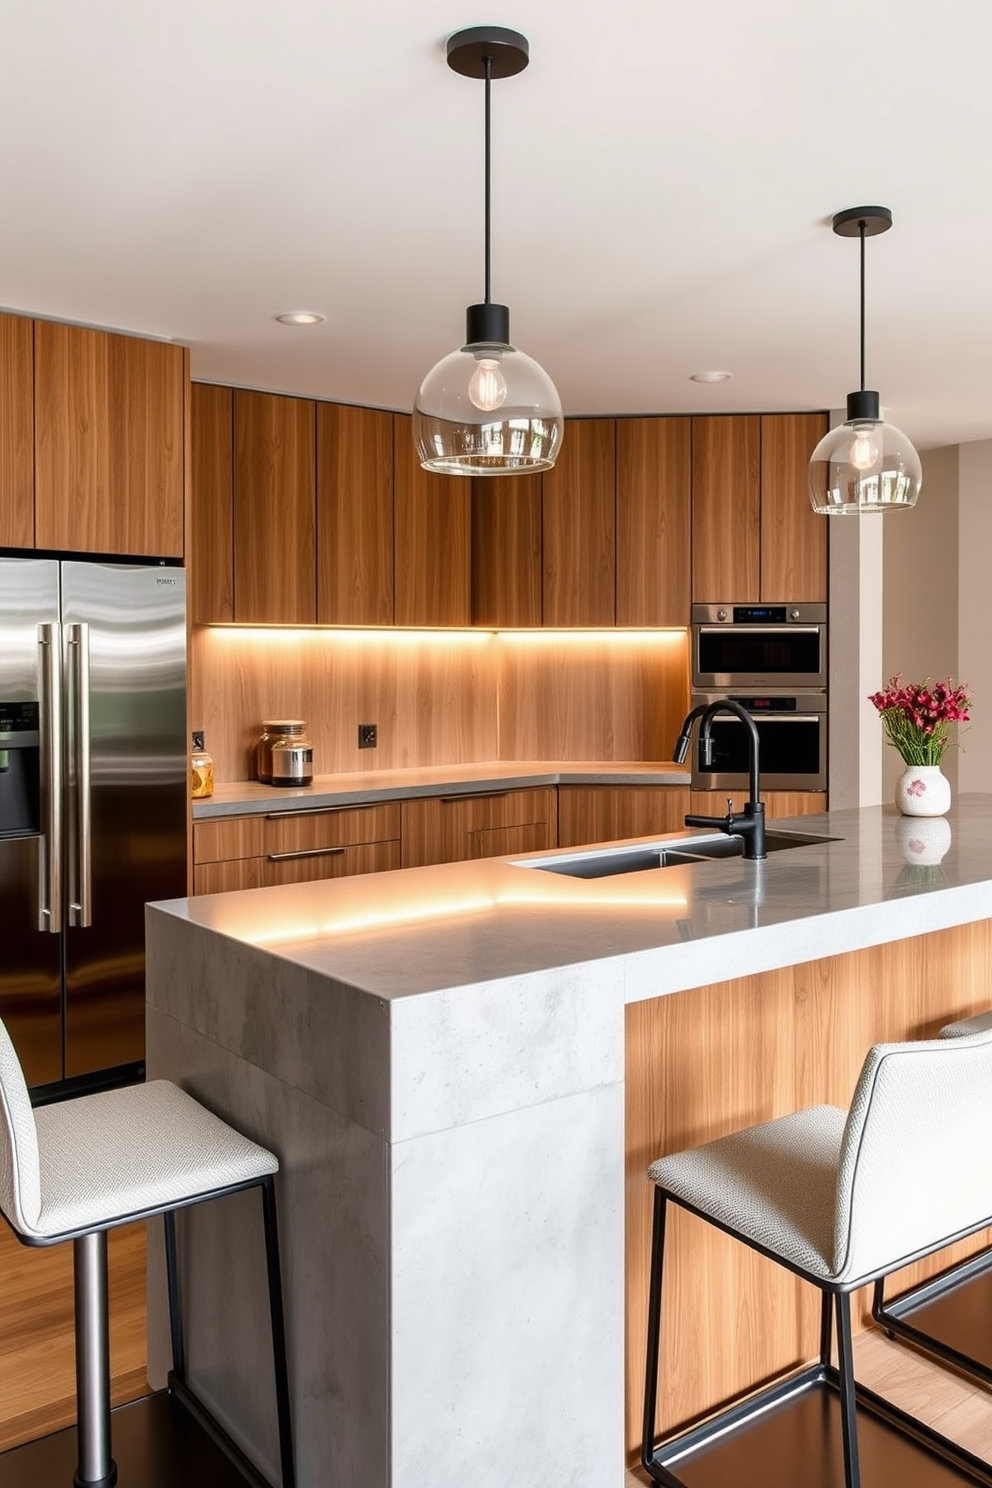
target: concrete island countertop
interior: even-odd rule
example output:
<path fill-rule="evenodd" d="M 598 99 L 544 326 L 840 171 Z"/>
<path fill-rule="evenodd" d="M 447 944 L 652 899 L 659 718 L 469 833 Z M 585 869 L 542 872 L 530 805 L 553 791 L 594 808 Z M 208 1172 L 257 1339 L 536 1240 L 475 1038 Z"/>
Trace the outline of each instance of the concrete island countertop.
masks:
<path fill-rule="evenodd" d="M 492 761 L 462 765 L 427 766 L 315 776 L 312 786 L 295 788 L 274 787 L 255 781 L 218 782 L 213 797 L 191 803 L 194 821 L 244 814 L 369 804 L 395 799 L 478 793 L 484 791 L 564 784 L 601 785 L 689 785 L 689 769 L 670 762 L 639 762 Z"/>
<path fill-rule="evenodd" d="M 887 806 L 776 821 L 775 827 L 838 839 L 772 854 L 761 864 L 732 858 L 585 881 L 517 864 L 574 850 L 437 866 L 174 901 L 147 907 L 148 1076 L 174 1079 L 277 1155 L 299 1488 L 363 1481 L 371 1488 L 543 1488 L 548 1482 L 615 1488 L 624 1484 L 625 1004 L 992 918 L 992 795 L 962 795 L 946 819 L 905 819 Z M 262 1270 L 239 1282 L 235 1300 L 219 1284 L 248 1245 L 253 1218 L 228 1200 L 209 1221 L 192 1220 L 186 1254 L 190 1384 L 264 1472 L 277 1473 Z M 167 1368 L 165 1306 L 151 1298 L 148 1372 L 157 1384 Z"/>

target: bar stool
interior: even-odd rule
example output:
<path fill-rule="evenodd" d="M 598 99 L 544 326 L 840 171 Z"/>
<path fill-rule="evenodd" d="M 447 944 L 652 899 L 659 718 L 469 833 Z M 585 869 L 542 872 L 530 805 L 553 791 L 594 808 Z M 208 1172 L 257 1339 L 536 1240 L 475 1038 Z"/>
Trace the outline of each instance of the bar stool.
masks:
<path fill-rule="evenodd" d="M 118 1474 L 111 1453 L 107 1256 L 107 1231 L 161 1213 L 164 1221 L 173 1369 L 169 1380 L 185 1387 L 175 1210 L 256 1186 L 261 1190 L 269 1292 L 282 1488 L 295 1488 L 274 1184 L 277 1157 L 240 1135 L 173 1084 L 162 1080 L 82 1097 L 32 1109 L 21 1067 L 6 1029 L 0 1021 L 0 1210 L 20 1241 L 29 1246 L 46 1246 L 73 1241 L 78 1465 L 74 1480 L 78 1488 L 112 1488 Z"/>
<path fill-rule="evenodd" d="M 840 1432 L 846 1488 L 860 1487 L 859 1415 L 874 1416 L 929 1455 L 946 1459 L 970 1481 L 991 1482 L 988 1466 L 857 1384 L 853 1367 L 850 1296 L 854 1290 L 987 1225 L 992 1215 L 992 1032 L 992 1027 L 960 1038 L 875 1045 L 867 1054 L 848 1113 L 827 1105 L 801 1111 L 657 1161 L 649 1169 L 655 1192 L 641 1463 L 654 1480 L 673 1488 L 693 1481 L 693 1462 L 706 1458 L 698 1475 L 706 1482 L 718 1481 L 715 1452 L 730 1448 L 727 1481 L 741 1482 L 749 1435 L 771 1432 L 789 1405 L 800 1411 L 813 1392 L 839 1395 Z M 822 1294 L 819 1362 L 691 1429 L 655 1445 L 666 1209 L 671 1200 L 818 1287 Z M 824 1456 L 833 1452 L 836 1433 L 824 1401 L 821 1410 L 801 1419 L 820 1432 Z M 774 1482 L 769 1436 L 765 1434 L 760 1475 L 747 1481 Z M 832 1308 L 837 1322 L 838 1368 L 831 1366 Z M 878 1431 L 871 1436 L 873 1454 L 892 1437 Z M 791 1481 L 813 1481 L 802 1468 Z"/>
<path fill-rule="evenodd" d="M 871 1314 L 891 1339 L 903 1338 L 988 1385 L 992 1385 L 992 1246 L 955 1265 L 886 1304 L 884 1276 L 875 1281 Z M 946 1025 L 940 1032 L 941 1039 L 957 1039 L 992 1030 L 992 1011 Z M 992 1089 L 987 1097 L 992 1102 Z"/>

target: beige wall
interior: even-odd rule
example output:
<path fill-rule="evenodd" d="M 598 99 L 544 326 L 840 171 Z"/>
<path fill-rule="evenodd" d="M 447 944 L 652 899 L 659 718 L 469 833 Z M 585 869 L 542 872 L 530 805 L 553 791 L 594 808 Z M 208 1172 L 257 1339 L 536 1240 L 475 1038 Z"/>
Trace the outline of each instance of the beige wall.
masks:
<path fill-rule="evenodd" d="M 958 602 L 959 582 L 959 450 L 957 446 L 923 452 L 923 486 L 917 507 L 909 512 L 887 514 L 883 520 L 883 631 L 881 683 L 900 670 L 908 681 L 960 675 Z M 895 781 L 904 766 L 896 750 L 883 745 L 883 800 L 892 801 Z M 958 751 L 952 748 L 945 756 L 943 769 L 955 788 L 958 783 Z"/>
<path fill-rule="evenodd" d="M 961 678 L 969 684 L 977 701 L 973 722 L 963 734 L 958 763 L 959 790 L 987 790 L 992 773 L 992 648 L 990 644 L 992 600 L 992 572 L 989 565 L 992 552 L 992 440 L 969 443 L 960 447 L 958 547 L 958 599 L 959 669 Z"/>

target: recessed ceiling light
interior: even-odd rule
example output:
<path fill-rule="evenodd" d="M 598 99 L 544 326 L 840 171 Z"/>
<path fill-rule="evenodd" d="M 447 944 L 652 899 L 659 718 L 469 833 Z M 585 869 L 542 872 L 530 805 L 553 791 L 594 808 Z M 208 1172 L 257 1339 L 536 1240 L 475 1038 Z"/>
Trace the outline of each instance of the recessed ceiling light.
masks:
<path fill-rule="evenodd" d="M 690 380 L 702 383 L 716 383 L 728 380 L 732 377 L 732 373 L 721 370 L 711 370 L 698 372 L 690 375 Z"/>
<path fill-rule="evenodd" d="M 278 314 L 274 317 L 279 323 L 295 326 L 309 326 L 323 323 L 327 318 L 318 312 L 308 311 L 297 311 Z"/>

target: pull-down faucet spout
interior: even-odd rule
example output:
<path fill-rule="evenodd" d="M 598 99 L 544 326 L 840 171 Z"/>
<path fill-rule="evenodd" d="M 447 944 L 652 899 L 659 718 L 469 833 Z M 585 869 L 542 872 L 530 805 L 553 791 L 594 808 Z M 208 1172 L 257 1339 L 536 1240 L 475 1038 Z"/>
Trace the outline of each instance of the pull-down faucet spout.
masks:
<path fill-rule="evenodd" d="M 724 698 L 692 709 L 685 719 L 674 750 L 675 763 L 683 763 L 688 750 L 693 722 L 699 717 L 699 743 L 703 765 L 711 765 L 713 744 L 711 734 L 712 720 L 716 715 L 726 712 L 735 715 L 748 730 L 750 796 L 745 804 L 743 818 L 736 818 L 728 800 L 728 813 L 724 819 L 690 814 L 685 817 L 686 826 L 714 826 L 730 835 L 740 835 L 743 839 L 743 856 L 748 859 L 764 859 L 766 855 L 764 806 L 760 799 L 760 744 L 757 728 L 751 714 L 734 699 Z"/>

